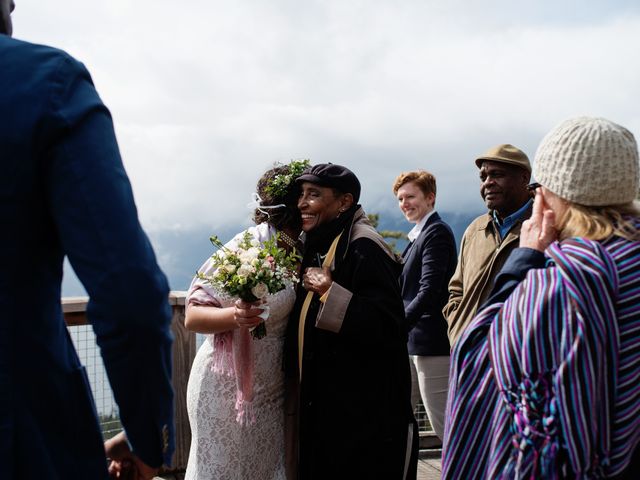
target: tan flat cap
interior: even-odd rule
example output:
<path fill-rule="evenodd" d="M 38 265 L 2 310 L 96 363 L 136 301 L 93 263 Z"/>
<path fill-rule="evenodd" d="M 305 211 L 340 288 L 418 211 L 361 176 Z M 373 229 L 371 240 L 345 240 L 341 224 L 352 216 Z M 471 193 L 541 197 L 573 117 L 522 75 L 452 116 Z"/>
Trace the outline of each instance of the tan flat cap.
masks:
<path fill-rule="evenodd" d="M 481 169 L 482 162 L 486 160 L 504 163 L 514 165 L 524 169 L 531 173 L 532 169 L 528 157 L 524 152 L 510 144 L 502 144 L 490 149 L 475 160 L 477 167 Z"/>

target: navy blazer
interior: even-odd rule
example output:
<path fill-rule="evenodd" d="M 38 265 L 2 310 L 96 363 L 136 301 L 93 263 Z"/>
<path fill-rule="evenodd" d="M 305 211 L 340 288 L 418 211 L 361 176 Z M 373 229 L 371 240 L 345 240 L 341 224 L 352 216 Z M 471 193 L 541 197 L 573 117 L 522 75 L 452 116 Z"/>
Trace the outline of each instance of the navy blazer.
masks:
<path fill-rule="evenodd" d="M 65 326 L 60 302 L 63 259 L 66 255 L 90 296 L 86 314 L 94 329 L 122 421 L 135 453 L 145 462 L 154 467 L 171 458 L 173 437 L 173 395 L 171 385 L 171 338 L 167 280 L 158 267 L 153 250 L 138 221 L 131 188 L 120 157 L 109 112 L 102 103 L 84 66 L 62 51 L 16 40 L 0 34 L 0 217 L 2 224 L 0 239 L 0 473 L 1 478 L 48 479 L 104 479 L 108 478 L 103 443 L 88 380 Z"/>
<path fill-rule="evenodd" d="M 447 323 L 441 311 L 448 300 L 448 283 L 455 270 L 457 263 L 457 253 L 454 235 L 449 225 L 443 222 L 436 211 L 429 218 L 418 237 L 408 245 L 403 254 L 404 265 L 400 280 L 407 322 L 409 327 L 408 352 L 412 355 L 450 355 L 450 347 L 447 332 Z"/>

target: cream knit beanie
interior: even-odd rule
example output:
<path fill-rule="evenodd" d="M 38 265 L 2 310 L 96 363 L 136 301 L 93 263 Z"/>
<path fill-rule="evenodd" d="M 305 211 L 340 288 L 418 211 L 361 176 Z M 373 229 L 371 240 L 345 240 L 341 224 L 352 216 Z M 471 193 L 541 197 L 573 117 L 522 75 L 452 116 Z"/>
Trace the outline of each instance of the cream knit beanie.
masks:
<path fill-rule="evenodd" d="M 603 206 L 629 203 L 637 197 L 639 185 L 639 162 L 637 145 L 633 134 L 625 128 L 603 118 L 577 117 L 563 122 L 544 137 L 535 155 L 533 173 L 536 180 L 561 198 L 586 206 Z"/>

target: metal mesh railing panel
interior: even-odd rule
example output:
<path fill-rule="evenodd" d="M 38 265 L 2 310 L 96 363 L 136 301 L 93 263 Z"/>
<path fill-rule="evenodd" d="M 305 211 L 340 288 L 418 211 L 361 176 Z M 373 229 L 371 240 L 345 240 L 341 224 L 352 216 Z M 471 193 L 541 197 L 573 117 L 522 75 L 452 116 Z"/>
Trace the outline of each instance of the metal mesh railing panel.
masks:
<path fill-rule="evenodd" d="M 431 426 L 424 406 L 422 401 L 418 401 L 418 402 L 414 411 L 414 414 L 418 424 L 418 428 L 420 432 L 433 432 L 433 428 Z"/>
<path fill-rule="evenodd" d="M 81 363 L 85 366 L 98 413 L 101 428 L 105 439 L 110 438 L 122 430 L 122 428 L 119 418 L 119 413 L 107 377 L 103 362 L 96 344 L 96 339 L 91 327 L 87 325 L 69 327 L 69 332 L 80 359 Z"/>

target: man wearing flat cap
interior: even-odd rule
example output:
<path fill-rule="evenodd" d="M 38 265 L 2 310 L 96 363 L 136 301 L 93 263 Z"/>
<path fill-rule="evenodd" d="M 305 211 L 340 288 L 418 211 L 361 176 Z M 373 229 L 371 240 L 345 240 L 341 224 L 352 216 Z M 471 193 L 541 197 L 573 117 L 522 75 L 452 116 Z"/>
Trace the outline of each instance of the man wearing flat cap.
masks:
<path fill-rule="evenodd" d="M 452 348 L 491 291 L 495 277 L 512 250 L 518 246 L 522 222 L 530 217 L 532 200 L 527 187 L 531 174 L 531 167 L 527 155 L 519 149 L 509 144 L 504 144 L 492 148 L 475 160 L 481 182 L 480 193 L 489 211 L 474 220 L 466 230 L 461 241 L 459 258 L 456 270 L 449 284 L 449 299 L 443 310 L 449 326 L 449 337 Z"/>

